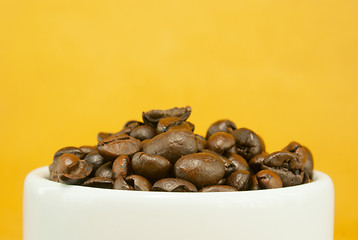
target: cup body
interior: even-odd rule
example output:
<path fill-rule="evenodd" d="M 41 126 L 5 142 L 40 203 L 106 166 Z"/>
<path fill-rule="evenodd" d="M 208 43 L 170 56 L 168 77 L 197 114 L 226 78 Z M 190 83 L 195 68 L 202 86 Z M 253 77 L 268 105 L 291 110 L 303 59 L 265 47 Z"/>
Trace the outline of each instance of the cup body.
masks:
<path fill-rule="evenodd" d="M 318 171 L 314 172 L 314 179 L 311 183 L 278 189 L 235 192 L 203 193 L 184 193 L 146 192 L 104 189 L 66 185 L 48 180 L 48 167 L 43 167 L 30 172 L 25 180 L 23 206 L 23 240 L 93 240 L 97 239 L 162 240 L 201 240 L 237 239 L 266 240 L 303 240 L 333 240 L 334 210 L 334 191 L 333 184 L 328 175 Z"/>

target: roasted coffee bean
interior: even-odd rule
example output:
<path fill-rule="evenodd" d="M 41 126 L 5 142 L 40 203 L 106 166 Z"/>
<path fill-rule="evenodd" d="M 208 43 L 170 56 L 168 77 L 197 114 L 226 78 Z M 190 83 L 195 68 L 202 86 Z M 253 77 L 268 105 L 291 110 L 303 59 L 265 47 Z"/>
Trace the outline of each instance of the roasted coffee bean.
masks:
<path fill-rule="evenodd" d="M 130 136 L 131 136 L 142 141 L 146 139 L 150 139 L 154 137 L 157 133 L 156 129 L 151 126 L 147 125 L 142 125 L 137 127 L 131 131 Z"/>
<path fill-rule="evenodd" d="M 282 187 L 282 182 L 280 177 L 275 172 L 268 170 L 262 170 L 255 175 L 259 185 L 261 189 L 265 189 L 280 188 Z"/>
<path fill-rule="evenodd" d="M 236 141 L 236 145 L 238 154 L 245 158 L 248 162 L 252 157 L 259 154 L 264 151 L 265 151 L 265 146 L 263 140 L 257 134 L 250 130 L 246 128 L 239 128 L 241 129 L 237 129 L 231 133 L 233 137 L 234 137 Z"/>
<path fill-rule="evenodd" d="M 218 183 L 215 185 L 226 185 L 226 178 L 221 178 L 223 179 L 220 179 Z"/>
<path fill-rule="evenodd" d="M 131 165 L 130 158 L 127 156 L 129 155 L 124 155 L 117 157 L 113 163 L 112 168 L 112 177 L 113 179 L 117 179 L 120 175 L 124 177 L 127 177 L 129 174 L 131 170 Z"/>
<path fill-rule="evenodd" d="M 149 191 L 152 189 L 152 185 L 151 184 L 147 179 L 142 176 L 138 175 L 131 175 L 127 177 L 126 176 L 125 180 L 129 185 L 133 187 L 134 190 L 141 191 Z"/>
<path fill-rule="evenodd" d="M 150 155 L 159 155 L 167 159 L 173 164 L 178 160 L 181 156 L 197 152 L 198 148 L 195 135 L 191 131 L 183 130 L 173 130 L 159 134 L 145 143 L 143 147 L 144 152 Z"/>
<path fill-rule="evenodd" d="M 105 161 L 103 157 L 97 152 L 99 151 L 95 151 L 90 153 L 84 158 L 84 160 L 93 165 L 93 171 L 95 171 L 101 166 L 105 163 Z"/>
<path fill-rule="evenodd" d="M 171 127 L 183 124 L 184 121 L 177 117 L 164 117 L 166 118 L 161 118 L 158 123 L 156 128 L 158 133 L 160 133 L 167 132 Z"/>
<path fill-rule="evenodd" d="M 142 149 L 142 145 L 141 141 L 125 134 L 119 134 L 118 136 L 114 135 L 105 139 L 97 144 L 97 148 L 99 153 L 105 158 L 110 159 L 114 159 L 119 156 L 122 155 L 132 155 L 137 152 L 138 152 Z"/>
<path fill-rule="evenodd" d="M 133 186 L 129 185 L 125 180 L 123 177 L 124 176 L 119 175 L 119 177 L 115 180 L 113 185 L 113 189 L 122 190 L 132 190 L 134 189 Z"/>
<path fill-rule="evenodd" d="M 312 155 L 310 151 L 307 147 L 303 146 L 300 144 L 294 141 L 290 143 L 282 150 L 287 151 L 296 154 L 301 162 L 302 162 L 304 166 L 304 169 L 308 174 L 311 179 L 313 176 L 313 160 Z"/>
<path fill-rule="evenodd" d="M 311 180 L 308 173 L 304 170 L 304 174 L 302 184 L 311 182 Z"/>
<path fill-rule="evenodd" d="M 111 178 L 110 179 L 112 178 L 112 162 L 107 162 L 97 169 L 95 173 L 95 177 Z"/>
<path fill-rule="evenodd" d="M 262 164 L 266 156 L 268 156 L 268 153 L 264 152 L 262 152 L 262 153 L 255 156 L 250 159 L 249 164 L 250 167 L 253 172 L 256 173 L 262 170 Z"/>
<path fill-rule="evenodd" d="M 54 158 L 55 159 L 59 157 L 64 154 L 72 154 L 76 156 L 81 159 L 86 155 L 79 149 L 80 148 L 69 146 L 71 147 L 65 147 L 60 149 L 55 153 Z"/>
<path fill-rule="evenodd" d="M 64 171 L 65 171 L 68 166 L 75 162 L 80 161 L 80 157 L 79 159 L 76 155 L 65 153 L 59 157 L 54 159 L 54 162 L 51 166 L 50 171 L 50 175 L 49 179 L 53 181 L 59 182 L 59 175 Z"/>
<path fill-rule="evenodd" d="M 279 151 L 269 154 L 264 160 L 262 166 L 263 170 L 271 170 L 280 176 L 284 187 L 289 186 L 297 185 L 302 183 L 304 175 L 303 167 L 304 168 L 302 163 L 296 155 L 292 153 L 284 151 Z"/>
<path fill-rule="evenodd" d="M 85 156 L 90 153 L 96 151 L 97 151 L 97 147 L 95 146 L 82 146 L 78 148 L 83 152 Z"/>
<path fill-rule="evenodd" d="M 202 152 L 204 153 L 208 153 L 212 154 L 216 156 L 222 160 L 225 166 L 225 177 L 226 177 L 231 174 L 231 173 L 235 171 L 235 166 L 233 162 L 232 162 L 227 158 L 222 155 L 219 154 L 213 151 L 207 149 L 203 149 Z"/>
<path fill-rule="evenodd" d="M 183 179 L 189 181 L 199 188 L 204 186 L 215 185 L 220 179 L 224 177 L 225 173 L 225 166 L 222 160 L 218 157 L 213 154 L 207 153 L 194 153 L 181 157 L 175 164 L 174 169 L 175 177 Z"/>
<path fill-rule="evenodd" d="M 126 122 L 124 126 L 123 127 L 123 128 L 127 128 L 127 127 L 133 130 L 134 129 L 140 126 L 144 125 L 144 123 L 136 120 L 131 120 L 127 122 Z"/>
<path fill-rule="evenodd" d="M 308 174 L 310 179 L 314 178 L 313 177 L 313 167 L 314 163 L 312 154 L 311 152 L 307 147 L 303 146 L 303 147 L 306 151 L 307 155 L 307 157 L 306 161 L 304 165 L 304 169 Z"/>
<path fill-rule="evenodd" d="M 166 110 L 152 110 L 147 112 L 143 112 L 142 116 L 144 123 L 148 124 L 149 125 L 156 126 L 160 119 L 167 117 L 177 117 L 184 121 L 190 116 L 191 112 L 191 107 L 187 106 L 188 107 L 180 108 L 174 108 Z"/>
<path fill-rule="evenodd" d="M 211 186 L 205 187 L 199 190 L 199 192 L 230 192 L 239 191 L 233 187 L 225 185 L 213 185 Z"/>
<path fill-rule="evenodd" d="M 101 188 L 112 189 L 113 187 L 114 181 L 111 179 L 103 177 L 94 177 L 87 180 L 83 183 L 83 186 L 92 187 Z"/>
<path fill-rule="evenodd" d="M 208 149 L 209 149 L 216 152 L 220 154 L 222 154 L 226 151 L 233 147 L 235 144 L 235 140 L 233 136 L 227 133 L 223 132 L 217 132 L 212 135 L 211 135 L 207 141 L 207 145 Z"/>
<path fill-rule="evenodd" d="M 220 132 L 231 133 L 236 129 L 236 125 L 231 121 L 226 119 L 222 120 L 220 120 L 213 123 L 209 128 L 206 135 L 206 139 L 209 139 L 210 136 L 217 132 Z"/>
<path fill-rule="evenodd" d="M 197 188 L 191 183 L 185 180 L 177 178 L 163 178 L 165 179 L 158 180 L 158 181 L 154 183 L 152 190 L 154 191 L 171 192 L 197 192 Z"/>
<path fill-rule="evenodd" d="M 181 124 L 172 126 L 169 127 L 168 131 L 171 130 L 187 130 L 193 132 L 194 130 L 194 125 L 189 122 L 183 121 Z"/>
<path fill-rule="evenodd" d="M 59 180 L 64 183 L 74 185 L 82 184 L 89 177 L 93 170 L 92 165 L 88 163 L 84 160 L 79 160 L 81 161 L 76 161 L 69 165 L 59 176 Z"/>
<path fill-rule="evenodd" d="M 235 145 L 234 146 L 226 151 L 226 153 L 233 153 L 238 154 L 237 148 L 235 143 Z"/>
<path fill-rule="evenodd" d="M 195 135 L 197 146 L 198 146 L 198 150 L 199 152 L 206 148 L 206 142 L 205 138 L 197 134 Z"/>
<path fill-rule="evenodd" d="M 248 190 L 251 184 L 251 179 L 250 172 L 245 170 L 238 170 L 234 172 L 227 178 L 226 182 L 227 184 L 227 185 L 231 186 L 240 191 L 247 190 Z"/>
<path fill-rule="evenodd" d="M 172 168 L 172 164 L 166 159 L 165 158 L 158 155 L 150 155 L 143 152 L 138 152 L 133 156 L 132 161 L 132 168 L 134 173 L 146 177 L 147 179 L 151 181 L 155 181 L 159 179 L 168 177 L 171 169 Z"/>
<path fill-rule="evenodd" d="M 240 170 L 245 170 L 249 171 L 251 170 L 248 163 L 247 162 L 243 157 L 235 153 L 228 152 L 225 156 L 230 161 L 235 165 L 235 167 L 233 171 Z"/>
<path fill-rule="evenodd" d="M 260 188 L 258 181 L 256 177 L 256 175 L 251 175 L 251 185 L 249 189 L 252 190 L 259 190 Z"/>
<path fill-rule="evenodd" d="M 112 136 L 113 134 L 114 133 L 99 132 L 97 135 L 97 140 L 98 142 L 102 141 L 107 138 Z"/>

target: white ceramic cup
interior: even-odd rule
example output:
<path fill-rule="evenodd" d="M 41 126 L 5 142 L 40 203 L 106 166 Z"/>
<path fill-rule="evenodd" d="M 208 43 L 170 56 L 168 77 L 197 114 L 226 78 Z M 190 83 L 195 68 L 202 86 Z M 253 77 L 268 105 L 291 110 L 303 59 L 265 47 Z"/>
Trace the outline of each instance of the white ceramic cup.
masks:
<path fill-rule="evenodd" d="M 311 183 L 278 189 L 235 192 L 201 193 L 184 193 L 146 192 L 104 189 L 66 185 L 48 180 L 49 172 L 47 167 L 41 167 L 29 173 L 25 180 L 23 206 L 23 240 L 95 240 L 102 239 L 151 240 L 266 240 L 333 240 L 334 214 L 334 190 L 332 181 L 325 173 L 314 171 L 314 178 Z"/>

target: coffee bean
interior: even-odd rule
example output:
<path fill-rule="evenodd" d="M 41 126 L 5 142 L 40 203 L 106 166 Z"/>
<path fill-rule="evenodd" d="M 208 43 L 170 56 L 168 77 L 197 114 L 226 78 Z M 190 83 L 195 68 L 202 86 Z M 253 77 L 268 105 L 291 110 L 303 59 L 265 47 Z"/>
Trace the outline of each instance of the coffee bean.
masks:
<path fill-rule="evenodd" d="M 69 146 L 71 147 L 65 147 L 60 149 L 55 153 L 54 158 L 55 159 L 59 157 L 64 154 L 72 154 L 76 156 L 81 159 L 86 155 L 79 149 L 80 148 Z"/>
<path fill-rule="evenodd" d="M 96 151 L 97 151 L 97 147 L 95 146 L 82 146 L 78 148 L 83 152 L 83 153 L 86 157 L 89 153 Z"/>
<path fill-rule="evenodd" d="M 97 135 L 97 140 L 98 142 L 102 141 L 107 138 L 113 135 L 113 133 L 99 132 Z"/>
<path fill-rule="evenodd" d="M 80 161 L 80 157 L 79 159 L 76 155 L 65 153 L 59 157 L 54 159 L 54 162 L 51 166 L 50 171 L 50 175 L 49 179 L 53 181 L 59 182 L 59 175 L 64 171 L 65 171 L 68 166 L 75 162 Z"/>
<path fill-rule="evenodd" d="M 140 126 L 144 125 L 144 123 L 136 120 L 131 120 L 127 122 L 126 122 L 124 126 L 122 127 L 125 128 L 129 128 L 133 130 L 134 129 Z"/>
<path fill-rule="evenodd" d="M 142 141 L 146 139 L 150 139 L 154 137 L 157 133 L 156 129 L 151 126 L 147 125 L 142 125 L 137 127 L 131 131 L 130 136 L 131 136 Z"/>
<path fill-rule="evenodd" d="M 245 170 L 249 171 L 251 170 L 249 165 L 245 159 L 241 156 L 235 153 L 233 153 L 229 152 L 225 154 L 226 158 L 233 163 L 235 167 L 233 171 L 240 170 Z"/>
<path fill-rule="evenodd" d="M 159 134 L 145 143 L 143 147 L 144 152 L 150 155 L 159 155 L 167 159 L 173 164 L 178 160 L 181 156 L 197 152 L 198 151 L 198 147 L 196 143 L 196 138 L 194 134 L 190 131 L 184 130 L 173 130 Z"/>
<path fill-rule="evenodd" d="M 268 170 L 262 170 L 255 175 L 259 185 L 261 189 L 265 189 L 280 188 L 282 187 L 282 182 L 280 177 L 275 172 Z"/>
<path fill-rule="evenodd" d="M 313 160 L 313 156 L 311 152 L 307 147 L 303 146 L 304 150 L 305 149 L 307 156 L 306 161 L 304 165 L 304 169 L 308 174 L 310 179 L 314 178 L 313 177 L 313 167 L 314 163 Z"/>
<path fill-rule="evenodd" d="M 152 126 L 156 126 L 160 119 L 167 117 L 177 117 L 184 121 L 190 116 L 191 112 L 191 107 L 187 106 L 188 107 L 180 108 L 174 108 L 166 110 L 152 110 L 147 112 L 143 112 L 142 116 L 144 123 L 145 123 Z"/>
<path fill-rule="evenodd" d="M 222 160 L 225 166 L 225 177 L 226 177 L 231 174 L 231 173 L 235 171 L 235 166 L 233 162 L 232 162 L 227 158 L 213 151 L 207 149 L 203 149 L 202 152 L 204 153 L 208 153 L 212 154 L 216 156 Z"/>
<path fill-rule="evenodd" d="M 311 180 L 308 173 L 304 170 L 304 174 L 302 184 L 311 182 Z"/>
<path fill-rule="evenodd" d="M 158 181 L 154 183 L 152 190 L 154 191 L 173 192 L 197 192 L 197 188 L 191 183 L 185 180 L 177 178 L 163 178 L 165 179 L 158 180 Z"/>
<path fill-rule="evenodd" d="M 125 134 L 120 134 L 116 136 L 114 135 L 105 139 L 97 144 L 97 148 L 99 153 L 105 158 L 110 159 L 114 159 L 119 156 L 122 155 L 132 155 L 137 152 L 138 152 L 142 149 L 142 145 L 141 141 Z"/>
<path fill-rule="evenodd" d="M 197 134 L 195 134 L 196 141 L 198 148 L 198 150 L 199 152 L 206 148 L 206 142 L 205 138 Z"/>
<path fill-rule="evenodd" d="M 117 157 L 113 163 L 112 168 L 112 177 L 113 179 L 117 179 L 120 175 L 124 177 L 127 177 L 129 174 L 131 170 L 131 165 L 130 158 L 127 156 L 129 155 L 122 155 L 118 157 Z"/>
<path fill-rule="evenodd" d="M 231 121 L 226 119 L 222 120 L 220 120 L 213 123 L 209 128 L 206 135 L 206 139 L 209 139 L 210 136 L 217 132 L 220 132 L 231 133 L 236 129 L 236 125 Z"/>
<path fill-rule="evenodd" d="M 226 151 L 233 147 L 235 144 L 235 140 L 233 136 L 227 133 L 223 132 L 217 132 L 212 135 L 209 138 L 207 142 L 207 145 L 208 149 L 209 149 L 216 152 L 220 154 L 222 154 Z"/>
<path fill-rule="evenodd" d="M 265 146 L 263 140 L 257 134 L 250 130 L 246 128 L 239 128 L 241 129 L 237 129 L 231 133 L 233 137 L 234 137 L 236 141 L 236 145 L 238 154 L 245 158 L 248 162 L 252 157 L 259 154 L 264 151 L 265 151 Z"/>
<path fill-rule="evenodd" d="M 280 151 L 269 154 L 264 160 L 262 166 L 263 170 L 271 170 L 280 176 L 284 187 L 289 186 L 297 185 L 302 183 L 304 175 L 303 167 L 302 163 L 296 155 L 292 153 L 284 151 Z"/>
<path fill-rule="evenodd" d="M 112 162 L 107 162 L 97 169 L 95 173 L 95 177 L 111 178 L 110 179 L 112 178 Z"/>
<path fill-rule="evenodd" d="M 240 191 L 247 190 L 248 190 L 251 184 L 251 179 L 250 172 L 245 170 L 238 170 L 234 172 L 227 178 L 226 184 L 227 182 L 227 185 L 231 186 Z"/>
<path fill-rule="evenodd" d="M 167 132 L 171 127 L 183 124 L 184 121 L 177 117 L 164 117 L 166 118 L 162 118 L 158 121 L 157 128 L 156 128 L 158 133 L 160 133 Z"/>
<path fill-rule="evenodd" d="M 87 180 L 83 183 L 83 186 L 92 187 L 101 188 L 112 189 L 113 187 L 114 181 L 111 179 L 103 177 L 94 177 Z"/>
<path fill-rule="evenodd" d="M 199 188 L 206 186 L 213 185 L 217 183 L 220 179 L 224 177 L 225 173 L 225 166 L 222 160 L 218 157 L 212 154 L 208 153 L 194 153 L 181 157 L 175 164 L 174 169 L 175 177 L 183 179 L 189 181 Z"/>
<path fill-rule="evenodd" d="M 258 181 L 256 177 L 256 175 L 251 175 L 250 177 L 251 185 L 249 189 L 252 190 L 259 190 L 260 188 Z"/>
<path fill-rule="evenodd" d="M 105 161 L 103 157 L 97 152 L 99 151 L 95 151 L 90 153 L 84 158 L 84 160 L 93 165 L 93 171 L 95 171 L 101 166 L 105 163 Z"/>
<path fill-rule="evenodd" d="M 225 177 L 221 179 L 220 179 L 218 183 L 215 185 L 226 185 L 226 178 Z"/>
<path fill-rule="evenodd" d="M 172 167 L 172 164 L 166 159 L 165 158 L 158 155 L 150 155 L 143 152 L 138 152 L 133 156 L 132 161 L 132 168 L 134 173 L 145 177 L 151 181 L 155 181 L 159 179 L 168 177 L 170 171 Z"/>
<path fill-rule="evenodd" d="M 199 190 L 199 192 L 230 192 L 239 191 L 233 187 L 225 185 L 213 185 L 211 186 L 205 187 Z"/>
<path fill-rule="evenodd" d="M 122 190 L 132 190 L 134 189 L 132 185 L 131 187 L 125 180 L 122 175 L 119 175 L 117 179 L 115 180 L 113 185 L 113 189 Z"/>
<path fill-rule="evenodd" d="M 250 167 L 253 172 L 256 173 L 262 170 L 262 164 L 266 156 L 268 156 L 268 153 L 264 152 L 262 152 L 262 153 L 255 156 L 250 159 L 249 164 Z"/>
<path fill-rule="evenodd" d="M 74 185 L 82 184 L 89 177 L 93 170 L 92 165 L 88 163 L 84 160 L 74 162 L 68 166 L 67 167 L 59 176 L 59 180 L 64 183 Z"/>
<path fill-rule="evenodd" d="M 138 175 L 131 175 L 127 177 L 126 176 L 125 180 L 128 184 L 128 185 L 132 186 L 134 190 L 141 191 L 149 191 L 152 189 L 152 185 L 151 184 L 147 179 L 142 176 Z"/>

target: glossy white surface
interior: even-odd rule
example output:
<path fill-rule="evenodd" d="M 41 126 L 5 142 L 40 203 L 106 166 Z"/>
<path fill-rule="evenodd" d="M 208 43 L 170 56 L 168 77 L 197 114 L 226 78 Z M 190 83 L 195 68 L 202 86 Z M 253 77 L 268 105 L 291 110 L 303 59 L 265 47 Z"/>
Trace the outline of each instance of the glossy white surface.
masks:
<path fill-rule="evenodd" d="M 23 205 L 23 240 L 93 240 L 104 239 L 149 240 L 217 240 L 221 239 L 240 240 L 297 240 L 333 240 L 334 208 L 334 191 L 333 184 L 329 176 L 319 171 L 315 171 L 314 181 L 303 185 L 278 189 L 239 192 L 215 193 L 179 193 L 145 192 L 102 189 L 65 185 L 47 180 L 48 174 L 48 167 L 42 167 L 29 173 L 25 181 Z"/>

